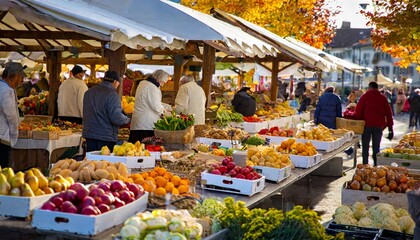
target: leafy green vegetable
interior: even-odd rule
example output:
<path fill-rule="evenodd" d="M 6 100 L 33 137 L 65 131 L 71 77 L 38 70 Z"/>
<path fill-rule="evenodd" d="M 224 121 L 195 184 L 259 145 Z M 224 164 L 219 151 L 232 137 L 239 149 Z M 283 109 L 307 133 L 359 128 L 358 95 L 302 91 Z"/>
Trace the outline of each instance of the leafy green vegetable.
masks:
<path fill-rule="evenodd" d="M 175 113 L 171 113 L 173 114 L 169 116 L 163 116 L 154 124 L 154 128 L 158 130 L 171 131 L 179 131 L 184 130 L 189 127 L 193 125 L 194 125 L 194 116 L 192 115 L 185 115 L 183 114 L 179 115 L 175 115 Z"/>
<path fill-rule="evenodd" d="M 217 125 L 220 127 L 225 127 L 231 122 L 243 122 L 243 115 L 239 113 L 233 112 L 230 110 L 226 109 L 226 107 L 222 106 L 220 106 L 217 111 L 216 113 Z"/>
<path fill-rule="evenodd" d="M 257 136 L 251 136 L 251 137 L 243 139 L 242 142 L 243 146 L 244 144 L 249 145 L 255 145 L 253 146 L 263 145 L 265 144 L 265 140 L 261 138 L 260 138 Z"/>

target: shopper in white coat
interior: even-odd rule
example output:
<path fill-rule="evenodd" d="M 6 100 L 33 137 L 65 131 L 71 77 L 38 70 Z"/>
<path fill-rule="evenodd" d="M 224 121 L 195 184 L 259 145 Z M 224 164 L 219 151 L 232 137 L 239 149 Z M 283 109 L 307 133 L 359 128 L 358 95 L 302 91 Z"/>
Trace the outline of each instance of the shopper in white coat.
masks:
<path fill-rule="evenodd" d="M 205 112 L 206 96 L 204 90 L 194 81 L 194 77 L 189 74 L 181 78 L 180 83 L 183 85 L 180 87 L 175 100 L 175 108 L 177 113 L 194 114 L 195 118 L 195 125 L 201 124 L 205 124 Z"/>
<path fill-rule="evenodd" d="M 165 108 L 161 101 L 162 101 L 162 94 L 160 88 L 162 86 L 168 81 L 169 74 L 162 70 L 157 70 L 150 75 L 146 75 L 146 79 L 142 80 L 139 84 L 136 91 L 135 98 L 134 112 L 133 113 L 131 122 L 129 142 L 133 142 L 140 141 L 144 138 L 154 136 L 154 124 L 160 117 L 164 112 Z"/>

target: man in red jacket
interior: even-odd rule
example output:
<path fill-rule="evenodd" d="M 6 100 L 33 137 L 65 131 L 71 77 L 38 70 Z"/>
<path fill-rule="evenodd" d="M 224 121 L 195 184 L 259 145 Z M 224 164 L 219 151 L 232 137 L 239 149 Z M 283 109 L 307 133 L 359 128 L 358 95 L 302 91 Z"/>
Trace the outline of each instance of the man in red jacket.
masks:
<path fill-rule="evenodd" d="M 393 121 L 392 112 L 389 104 L 387 98 L 378 91 L 378 84 L 375 82 L 369 82 L 369 89 L 366 93 L 362 95 L 356 107 L 356 118 L 365 121 L 364 133 L 362 135 L 362 148 L 363 164 L 368 164 L 369 150 L 369 145 L 372 138 L 372 146 L 373 152 L 372 156 L 374 160 L 375 167 L 377 163 L 376 158 L 376 154 L 379 152 L 382 135 L 383 130 L 388 126 L 389 133 L 387 138 L 391 141 L 394 135 L 393 130 Z"/>

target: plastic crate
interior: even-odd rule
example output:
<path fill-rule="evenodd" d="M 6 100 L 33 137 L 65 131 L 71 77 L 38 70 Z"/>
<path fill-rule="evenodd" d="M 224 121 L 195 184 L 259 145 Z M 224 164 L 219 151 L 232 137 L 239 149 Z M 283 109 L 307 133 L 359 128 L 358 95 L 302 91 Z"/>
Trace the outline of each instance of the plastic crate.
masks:
<path fill-rule="evenodd" d="M 345 239 L 349 239 L 368 240 L 374 240 L 378 237 L 380 233 L 380 229 L 369 228 L 347 225 L 336 224 L 335 222 L 330 222 L 327 227 L 326 230 L 327 234 L 335 235 L 341 232 L 345 234 Z"/>

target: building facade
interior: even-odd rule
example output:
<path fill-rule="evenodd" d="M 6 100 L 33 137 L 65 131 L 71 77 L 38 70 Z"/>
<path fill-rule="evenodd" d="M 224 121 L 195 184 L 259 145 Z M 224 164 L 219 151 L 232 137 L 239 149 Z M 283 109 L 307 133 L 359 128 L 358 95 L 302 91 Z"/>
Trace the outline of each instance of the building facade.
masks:
<path fill-rule="evenodd" d="M 325 51 L 335 56 L 362 66 L 368 67 L 374 70 L 373 72 L 366 72 L 363 76 L 359 76 L 350 72 L 341 72 L 325 73 L 324 78 L 325 82 L 330 82 L 338 84 L 341 84 L 341 79 L 344 79 L 345 86 L 348 86 L 359 89 L 367 85 L 363 82 L 363 78 L 374 75 L 380 70 L 382 74 L 395 82 L 405 79 L 412 79 L 412 86 L 420 86 L 420 75 L 418 71 L 416 71 L 416 65 L 413 64 L 407 68 L 401 68 L 395 65 L 396 59 L 392 58 L 389 54 L 383 52 L 378 49 L 373 48 L 370 37 L 371 29 L 369 28 L 351 28 L 349 22 L 343 22 L 342 27 L 336 30 L 336 35 L 330 44 L 326 45 Z"/>

